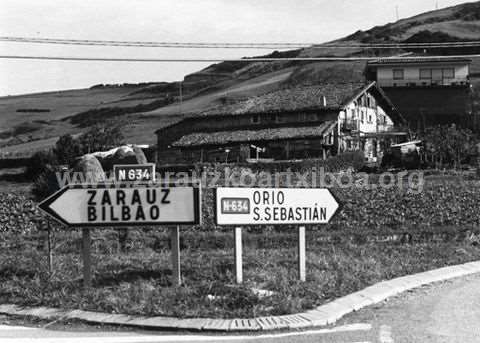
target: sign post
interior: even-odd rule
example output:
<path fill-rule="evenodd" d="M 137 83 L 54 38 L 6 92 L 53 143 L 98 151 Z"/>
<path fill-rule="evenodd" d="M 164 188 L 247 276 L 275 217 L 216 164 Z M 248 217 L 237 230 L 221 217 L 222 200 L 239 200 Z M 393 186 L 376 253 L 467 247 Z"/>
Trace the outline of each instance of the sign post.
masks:
<path fill-rule="evenodd" d="M 179 235 L 180 231 L 180 226 L 172 227 L 170 234 L 171 244 L 172 254 L 171 252 L 172 264 L 172 285 L 180 286 L 182 281 L 181 279 L 180 248 L 180 239 Z"/>
<path fill-rule="evenodd" d="M 243 268 L 242 247 L 242 228 L 237 226 L 234 230 L 234 237 L 235 245 L 234 249 L 235 263 L 235 267 L 236 283 L 239 284 L 243 283 Z"/>
<path fill-rule="evenodd" d="M 305 231 L 305 226 L 299 226 L 298 229 L 298 276 L 300 281 L 305 282 L 306 280 L 306 252 Z"/>
<path fill-rule="evenodd" d="M 306 281 L 306 254 L 305 225 L 316 225 L 328 223 L 339 209 L 340 205 L 329 189 L 322 188 L 216 188 L 216 225 L 298 225 L 298 274 L 301 281 Z M 237 283 L 240 275 L 241 265 L 241 255 L 238 251 L 242 241 L 238 237 L 241 232 L 241 228 L 235 228 L 235 260 Z"/>
<path fill-rule="evenodd" d="M 47 261 L 49 273 L 51 274 L 53 270 L 53 254 L 52 239 L 52 235 L 50 222 L 51 221 L 47 220 Z"/>
<path fill-rule="evenodd" d="M 84 281 L 85 287 L 89 287 L 91 283 L 91 246 L 90 228 L 101 227 L 118 227 L 160 225 L 167 226 L 192 225 L 200 223 L 200 188 L 198 184 L 191 184 L 186 186 L 173 184 L 161 184 L 149 183 L 147 184 L 136 184 L 129 188 L 125 185 L 105 184 L 92 185 L 76 184 L 66 186 L 40 203 L 39 208 L 61 223 L 69 227 L 82 228 L 82 252 L 84 264 Z M 180 278 L 179 226 L 176 230 L 172 235 L 172 243 L 175 238 L 175 244 L 172 244 L 173 274 L 175 278 L 172 284 L 179 284 Z"/>
<path fill-rule="evenodd" d="M 91 287 L 92 274 L 91 261 L 91 243 L 90 228 L 82 228 L 82 249 L 83 271 L 83 277 L 84 275 L 83 281 L 84 289 L 87 289 Z"/>

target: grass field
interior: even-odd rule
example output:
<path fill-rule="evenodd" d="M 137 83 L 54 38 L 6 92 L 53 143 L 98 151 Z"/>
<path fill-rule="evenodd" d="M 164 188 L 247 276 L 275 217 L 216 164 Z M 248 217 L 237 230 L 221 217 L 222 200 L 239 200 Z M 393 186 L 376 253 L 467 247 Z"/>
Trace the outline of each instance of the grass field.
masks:
<path fill-rule="evenodd" d="M 296 234 L 294 228 L 245 228 L 244 233 L 244 285 L 234 284 L 233 231 L 226 228 L 213 229 L 208 223 L 201 227 L 181 229 L 181 249 L 183 285 L 179 288 L 171 287 L 169 234 L 166 228 L 130 229 L 126 243 L 126 250 L 121 252 L 118 230 L 93 230 L 94 274 L 93 289 L 83 292 L 80 254 L 81 236 L 79 231 L 57 228 L 53 235 L 53 273 L 48 273 L 44 231 L 39 231 L 34 219 L 38 214 L 33 203 L 25 198 L 25 189 L 19 189 L 21 194 L 11 189 L 0 194 L 0 277 L 0 303 L 53 306 L 119 313 L 189 317 L 243 317 L 293 313 L 313 308 L 330 300 L 383 280 L 436 268 L 480 259 L 480 214 L 478 210 L 480 181 L 472 175 L 435 173 L 427 177 L 423 193 L 410 194 L 394 189 L 386 190 L 332 189 L 344 204 L 344 208 L 331 225 L 307 228 L 307 283 L 297 281 L 296 258 Z M 271 295 L 261 296 L 255 289 L 269 290 Z"/>

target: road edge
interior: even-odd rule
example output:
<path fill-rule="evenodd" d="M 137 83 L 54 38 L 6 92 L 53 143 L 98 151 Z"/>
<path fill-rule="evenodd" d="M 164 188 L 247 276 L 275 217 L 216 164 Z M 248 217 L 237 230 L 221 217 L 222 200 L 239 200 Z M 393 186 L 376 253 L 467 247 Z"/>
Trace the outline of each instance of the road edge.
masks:
<path fill-rule="evenodd" d="M 0 314 L 25 317 L 31 317 L 44 320 L 76 320 L 96 324 L 130 326 L 154 329 L 160 329 L 202 331 L 236 332 L 247 331 L 266 331 L 284 329 L 293 329 L 317 327 L 333 324 L 344 316 L 365 307 L 378 303 L 403 292 L 425 285 L 458 277 L 480 273 L 480 260 L 459 265 L 450 266 L 380 282 L 362 290 L 337 299 L 311 310 L 301 313 L 289 315 L 260 317 L 256 318 L 218 319 L 201 318 L 183 319 L 172 317 L 147 317 L 105 313 L 77 310 L 65 310 L 43 307 L 25 307 L 8 304 L 0 305 Z"/>

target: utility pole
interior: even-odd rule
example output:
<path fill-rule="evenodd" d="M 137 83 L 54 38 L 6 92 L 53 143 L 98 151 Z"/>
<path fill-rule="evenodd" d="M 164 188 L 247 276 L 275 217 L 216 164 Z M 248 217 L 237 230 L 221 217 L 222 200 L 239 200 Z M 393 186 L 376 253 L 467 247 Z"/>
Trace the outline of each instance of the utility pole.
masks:
<path fill-rule="evenodd" d="M 396 21 L 400 20 L 399 19 L 399 8 L 397 4 L 395 8 L 396 10 Z"/>
<path fill-rule="evenodd" d="M 439 5 L 437 0 L 436 3 L 435 9 L 438 10 L 439 9 Z"/>
<path fill-rule="evenodd" d="M 181 80 L 180 83 L 180 114 L 182 114 L 182 110 L 183 98 L 182 81 Z"/>

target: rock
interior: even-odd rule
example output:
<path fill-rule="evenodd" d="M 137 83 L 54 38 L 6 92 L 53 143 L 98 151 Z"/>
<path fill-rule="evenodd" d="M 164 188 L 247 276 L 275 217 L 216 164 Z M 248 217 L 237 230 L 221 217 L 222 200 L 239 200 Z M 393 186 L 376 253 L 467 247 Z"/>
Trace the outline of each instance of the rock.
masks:
<path fill-rule="evenodd" d="M 83 180 L 87 182 L 100 182 L 105 180 L 106 178 L 103 167 L 99 161 L 93 154 L 88 154 L 83 156 L 76 160 L 72 171 L 76 172 L 83 173 L 85 177 Z"/>
<path fill-rule="evenodd" d="M 148 163 L 147 159 L 142 149 L 136 146 L 132 148 L 136 156 L 137 162 L 139 164 L 144 164 Z"/>
<path fill-rule="evenodd" d="M 117 148 L 113 154 L 106 155 L 106 153 L 102 158 L 100 153 L 95 153 L 105 171 L 113 171 L 113 165 L 120 164 L 143 164 L 148 162 L 142 150 L 138 147 L 120 146 L 122 147 Z"/>

